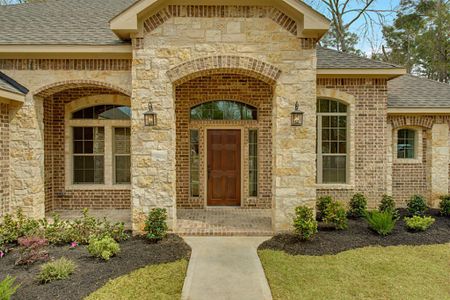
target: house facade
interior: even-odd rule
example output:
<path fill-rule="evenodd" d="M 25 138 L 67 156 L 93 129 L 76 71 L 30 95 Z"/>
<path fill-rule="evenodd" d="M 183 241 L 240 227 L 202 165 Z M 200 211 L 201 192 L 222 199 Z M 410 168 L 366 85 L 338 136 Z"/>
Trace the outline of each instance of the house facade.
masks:
<path fill-rule="evenodd" d="M 315 204 L 317 197 L 328 194 L 347 202 L 354 193 L 361 192 L 367 196 L 371 207 L 377 206 L 383 194 L 393 195 L 400 206 L 413 194 L 423 194 L 434 206 L 438 197 L 449 192 L 449 144 L 450 98 L 449 86 L 410 76 L 400 67 L 322 48 L 317 44 L 329 28 L 329 20 L 298 0 L 263 1 L 97 0 L 50 0 L 46 2 L 0 7 L 0 215 L 22 208 L 29 216 L 42 217 L 58 210 L 111 209 L 130 211 L 134 231 L 141 231 L 147 213 L 154 207 L 167 207 L 172 226 L 176 228 L 176 208 L 193 209 L 235 207 L 272 210 L 272 224 L 275 231 L 289 230 L 295 206 Z"/>

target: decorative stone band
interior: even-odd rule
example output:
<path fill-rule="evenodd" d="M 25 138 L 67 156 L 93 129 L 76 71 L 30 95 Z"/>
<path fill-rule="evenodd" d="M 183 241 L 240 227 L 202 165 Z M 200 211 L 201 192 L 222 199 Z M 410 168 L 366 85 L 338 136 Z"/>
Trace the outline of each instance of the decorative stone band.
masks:
<path fill-rule="evenodd" d="M 388 122 L 392 124 L 393 129 L 399 128 L 407 126 L 417 126 L 422 127 L 427 129 L 431 129 L 434 124 L 441 124 L 450 123 L 450 116 L 436 116 L 424 115 L 426 116 L 420 115 L 409 115 L 405 116 L 388 116 Z"/>
<path fill-rule="evenodd" d="M 3 70 L 84 70 L 117 71 L 130 71 L 132 63 L 131 59 L 0 59 L 0 69 Z"/>
<path fill-rule="evenodd" d="M 110 89 L 118 92 L 127 96 L 131 96 L 131 92 L 127 90 L 113 85 L 108 83 L 98 81 L 88 80 L 70 80 L 68 81 L 64 81 L 53 83 L 49 85 L 40 88 L 33 93 L 33 95 L 41 97 L 47 97 L 54 94 L 68 89 L 90 87 L 97 87 Z"/>
<path fill-rule="evenodd" d="M 152 32 L 166 21 L 172 17 L 187 17 L 210 18 L 269 18 L 294 35 L 297 36 L 297 22 L 276 8 L 267 6 L 242 6 L 208 5 L 168 5 L 167 7 L 161 10 L 144 21 L 144 26 L 145 32 Z"/>
<path fill-rule="evenodd" d="M 186 62 L 168 71 L 167 74 L 174 85 L 178 85 L 200 76 L 209 75 L 226 72 L 236 74 L 248 75 L 248 76 L 259 79 L 273 86 L 281 75 L 281 70 L 274 66 L 250 57 L 230 56 L 211 56 Z"/>

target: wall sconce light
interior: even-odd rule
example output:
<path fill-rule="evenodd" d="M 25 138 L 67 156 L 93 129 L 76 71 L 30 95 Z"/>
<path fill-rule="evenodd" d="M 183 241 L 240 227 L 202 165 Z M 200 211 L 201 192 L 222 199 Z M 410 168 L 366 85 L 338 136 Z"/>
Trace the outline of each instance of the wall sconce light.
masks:
<path fill-rule="evenodd" d="M 153 110 L 153 107 L 151 103 L 149 103 L 148 107 L 148 111 L 144 113 L 144 122 L 146 127 L 152 127 L 157 125 L 157 112 L 156 114 Z"/>
<path fill-rule="evenodd" d="M 295 109 L 294 110 L 291 114 L 291 125 L 294 126 L 303 126 L 304 112 L 300 111 L 299 104 L 298 100 L 295 105 Z"/>

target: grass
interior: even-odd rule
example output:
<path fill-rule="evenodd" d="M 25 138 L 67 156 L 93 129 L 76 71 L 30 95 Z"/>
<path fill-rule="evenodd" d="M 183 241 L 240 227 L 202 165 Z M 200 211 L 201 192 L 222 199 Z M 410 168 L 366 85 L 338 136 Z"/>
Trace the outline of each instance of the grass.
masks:
<path fill-rule="evenodd" d="M 334 256 L 291 256 L 281 251 L 264 250 L 258 252 L 266 273 L 274 299 L 386 299 L 448 299 L 450 292 L 449 280 L 450 276 L 450 244 L 413 247 L 405 246 L 383 248 L 378 246 L 347 251 Z"/>
<path fill-rule="evenodd" d="M 85 300 L 117 300 L 138 299 L 142 300 L 153 299 L 180 299 L 188 264 L 187 260 L 182 260 L 172 263 L 153 265 L 140 269 L 129 274 L 110 281 L 105 286 L 88 296 Z"/>

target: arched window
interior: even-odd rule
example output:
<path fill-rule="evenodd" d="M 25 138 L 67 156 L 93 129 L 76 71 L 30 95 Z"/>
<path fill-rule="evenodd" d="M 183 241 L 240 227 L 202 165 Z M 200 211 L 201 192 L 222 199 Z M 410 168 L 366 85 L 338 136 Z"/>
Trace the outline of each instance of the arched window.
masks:
<path fill-rule="evenodd" d="M 109 105 L 98 105 L 82 109 L 77 111 L 72 114 L 72 119 L 84 119 L 105 120 L 131 120 L 131 108 L 127 106 Z"/>
<path fill-rule="evenodd" d="M 317 123 L 318 129 L 317 133 L 318 139 L 318 183 L 331 184 L 338 184 L 347 183 L 347 178 L 348 152 L 349 148 L 348 143 L 348 106 L 340 102 L 326 99 L 319 99 L 317 106 L 317 114 L 318 118 Z"/>
<path fill-rule="evenodd" d="M 257 108 L 239 102 L 227 100 L 221 100 L 217 101 L 214 101 L 201 104 L 192 108 L 190 112 L 191 120 L 257 120 Z"/>
<path fill-rule="evenodd" d="M 398 130 L 397 137 L 397 158 L 402 159 L 415 159 L 416 157 L 416 131 L 411 129 L 400 129 L 402 130 Z"/>

